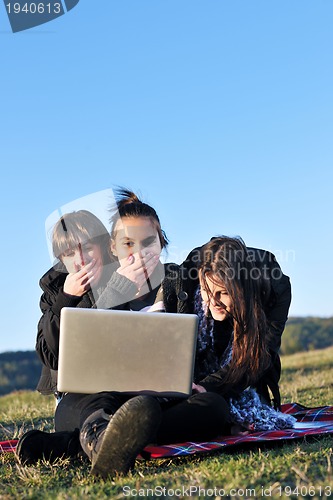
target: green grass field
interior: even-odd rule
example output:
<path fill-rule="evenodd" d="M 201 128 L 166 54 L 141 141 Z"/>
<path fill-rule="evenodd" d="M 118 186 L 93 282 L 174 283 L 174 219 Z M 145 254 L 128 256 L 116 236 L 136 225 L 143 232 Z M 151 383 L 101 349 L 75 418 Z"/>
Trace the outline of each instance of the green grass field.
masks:
<path fill-rule="evenodd" d="M 260 447 L 198 455 L 185 458 L 143 461 L 137 461 L 135 470 L 126 477 L 104 482 L 90 476 L 88 463 L 84 461 L 71 462 L 64 460 L 52 465 L 44 461 L 33 467 L 20 467 L 11 453 L 0 455 L 0 499 L 68 499 L 183 498 L 233 498 L 237 499 L 260 498 L 333 498 L 332 446 L 333 440 L 331 436 L 303 440 L 275 447 Z M 282 358 L 283 372 L 281 383 L 283 402 L 296 401 L 306 406 L 333 405 L 333 347 L 324 350 L 297 354 Z M 0 440 L 15 439 L 31 428 L 53 430 L 54 400 L 34 392 L 20 392 L 0 397 Z"/>

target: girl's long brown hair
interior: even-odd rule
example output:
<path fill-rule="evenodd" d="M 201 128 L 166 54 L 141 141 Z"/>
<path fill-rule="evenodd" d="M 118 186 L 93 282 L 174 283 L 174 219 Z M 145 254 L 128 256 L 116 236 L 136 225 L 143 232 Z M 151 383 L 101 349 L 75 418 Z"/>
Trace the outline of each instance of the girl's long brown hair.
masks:
<path fill-rule="evenodd" d="M 245 379 L 247 386 L 255 382 L 260 374 L 269 366 L 269 355 L 267 347 L 268 339 L 268 331 L 266 317 L 262 305 L 260 294 L 260 284 L 261 280 L 260 271 L 254 264 L 242 239 L 225 237 L 215 237 L 201 249 L 201 261 L 199 270 L 206 293 L 210 294 L 206 279 L 207 277 L 219 284 L 223 283 L 232 301 L 232 309 L 229 317 L 233 324 L 234 337 L 231 363 L 225 369 L 225 382 L 233 384 Z"/>

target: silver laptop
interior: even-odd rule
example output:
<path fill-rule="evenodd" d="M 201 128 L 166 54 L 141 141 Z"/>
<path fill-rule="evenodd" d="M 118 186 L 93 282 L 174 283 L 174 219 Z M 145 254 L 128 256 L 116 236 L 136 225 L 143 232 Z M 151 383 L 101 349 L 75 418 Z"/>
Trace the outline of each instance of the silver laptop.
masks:
<path fill-rule="evenodd" d="M 158 393 L 163 396 L 185 397 L 191 394 L 195 356 L 198 321 L 197 315 L 189 314 L 159 313 L 93 309 L 65 308 L 61 310 L 58 379 L 58 390 L 62 392 L 87 393 L 95 393 L 103 391 L 116 391 L 128 393 Z"/>

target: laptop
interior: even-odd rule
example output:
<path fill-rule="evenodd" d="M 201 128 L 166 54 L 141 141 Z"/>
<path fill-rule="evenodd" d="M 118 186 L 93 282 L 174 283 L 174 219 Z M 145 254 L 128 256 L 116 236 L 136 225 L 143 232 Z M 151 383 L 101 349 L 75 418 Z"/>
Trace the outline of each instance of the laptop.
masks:
<path fill-rule="evenodd" d="M 160 313 L 96 309 L 65 308 L 61 310 L 58 377 L 58 391 L 90 394 L 105 391 L 117 391 L 132 394 L 142 393 L 171 397 L 185 397 L 191 394 L 195 357 L 198 322 L 197 316 L 192 314 Z"/>

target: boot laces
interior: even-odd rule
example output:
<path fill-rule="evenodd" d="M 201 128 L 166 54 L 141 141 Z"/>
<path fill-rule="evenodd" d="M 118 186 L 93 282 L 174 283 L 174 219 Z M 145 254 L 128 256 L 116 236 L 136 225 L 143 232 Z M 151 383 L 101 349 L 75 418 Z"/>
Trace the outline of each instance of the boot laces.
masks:
<path fill-rule="evenodd" d="M 91 423 L 87 423 L 86 428 L 83 433 L 83 436 L 89 450 L 95 452 L 96 450 L 97 444 L 108 423 L 103 417 Z"/>

